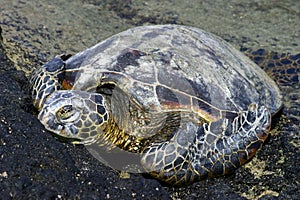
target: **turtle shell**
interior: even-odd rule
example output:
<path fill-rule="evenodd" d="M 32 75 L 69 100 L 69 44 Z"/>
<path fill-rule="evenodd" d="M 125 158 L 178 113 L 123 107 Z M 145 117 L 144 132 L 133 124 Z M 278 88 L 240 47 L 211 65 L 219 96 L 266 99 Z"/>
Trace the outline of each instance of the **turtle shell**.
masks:
<path fill-rule="evenodd" d="M 65 87 L 83 91 L 96 92 L 103 91 L 111 85 L 117 86 L 126 98 L 132 100 L 145 110 L 157 111 L 172 110 L 193 110 L 208 122 L 224 117 L 229 118 L 241 110 L 246 110 L 251 103 L 266 106 L 272 114 L 278 111 L 282 104 L 280 91 L 274 81 L 261 69 L 253 62 L 226 42 L 215 35 L 199 29 L 185 26 L 171 25 L 154 25 L 133 28 L 115 35 L 92 47 L 69 58 L 66 62 Z M 119 95 L 117 100 L 121 101 L 125 97 Z"/>
<path fill-rule="evenodd" d="M 41 109 L 38 117 L 48 130 L 71 139 L 73 143 L 86 144 L 91 153 L 100 160 L 110 164 L 102 155 L 113 159 L 112 167 L 123 170 L 130 166 L 136 166 L 139 172 L 144 170 L 153 176 L 168 183 L 177 185 L 193 182 L 209 176 L 216 176 L 229 173 L 250 159 L 268 136 L 271 115 L 278 111 L 282 103 L 279 89 L 263 70 L 223 40 L 207 32 L 194 28 L 175 25 L 160 25 L 133 28 L 113 36 L 94 46 L 71 57 L 61 55 L 46 63 L 32 78 L 34 105 Z M 58 91 L 62 89 L 69 89 L 75 91 Z M 126 159 L 124 163 L 119 161 Z"/>

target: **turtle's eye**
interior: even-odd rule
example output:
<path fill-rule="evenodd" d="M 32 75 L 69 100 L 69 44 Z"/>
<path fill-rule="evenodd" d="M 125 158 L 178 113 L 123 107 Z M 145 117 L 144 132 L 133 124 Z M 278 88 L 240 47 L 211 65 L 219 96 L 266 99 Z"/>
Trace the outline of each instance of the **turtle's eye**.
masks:
<path fill-rule="evenodd" d="M 74 109 L 72 105 L 66 105 L 58 109 L 58 111 L 56 113 L 56 117 L 59 122 L 64 123 L 68 123 L 76 121 L 80 116 L 80 111 Z"/>

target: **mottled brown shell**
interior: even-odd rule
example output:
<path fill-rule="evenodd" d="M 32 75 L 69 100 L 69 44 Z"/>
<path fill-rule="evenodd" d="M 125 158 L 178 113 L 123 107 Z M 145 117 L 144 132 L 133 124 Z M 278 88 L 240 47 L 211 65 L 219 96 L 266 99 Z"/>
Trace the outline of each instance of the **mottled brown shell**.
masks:
<path fill-rule="evenodd" d="M 160 110 L 176 108 L 187 109 L 193 109 L 199 111 L 203 117 L 209 120 L 215 119 L 231 113 L 246 110 L 251 103 L 265 106 L 274 114 L 282 105 L 280 92 L 274 81 L 261 69 L 244 55 L 223 40 L 212 34 L 196 28 L 173 25 L 162 25 L 160 26 L 146 26 L 129 29 L 107 39 L 91 48 L 72 57 L 66 61 L 67 73 L 67 78 L 74 90 L 95 91 L 101 85 L 111 82 L 116 82 L 119 87 L 145 109 Z"/>

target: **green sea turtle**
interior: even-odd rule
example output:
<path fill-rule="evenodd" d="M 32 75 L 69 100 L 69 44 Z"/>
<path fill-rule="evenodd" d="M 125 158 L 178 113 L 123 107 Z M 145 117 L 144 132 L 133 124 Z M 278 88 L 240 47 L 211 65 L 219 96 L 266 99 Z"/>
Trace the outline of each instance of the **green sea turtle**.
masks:
<path fill-rule="evenodd" d="M 40 112 L 38 118 L 48 130 L 75 143 L 99 145 L 111 150 L 116 148 L 138 155 L 143 169 L 160 180 L 175 185 L 189 184 L 206 177 L 212 177 L 230 173 L 250 159 L 260 147 L 268 136 L 272 115 L 282 107 L 281 93 L 274 81 L 250 59 L 223 40 L 212 34 L 196 28 L 176 25 L 156 25 L 133 28 L 115 35 L 92 47 L 71 57 L 63 55 L 56 57 L 37 70 L 31 80 L 34 104 Z"/>

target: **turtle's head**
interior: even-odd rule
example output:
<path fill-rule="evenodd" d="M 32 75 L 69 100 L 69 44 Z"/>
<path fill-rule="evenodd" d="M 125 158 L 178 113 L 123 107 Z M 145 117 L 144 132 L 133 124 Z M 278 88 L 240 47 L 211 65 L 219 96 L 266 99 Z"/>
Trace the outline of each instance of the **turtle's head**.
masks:
<path fill-rule="evenodd" d="M 81 91 L 71 90 L 64 90 L 60 91 L 57 91 L 50 95 L 45 102 L 40 112 L 38 117 L 46 129 L 62 137 L 67 138 L 74 140 L 73 143 L 78 143 L 83 144 L 92 143 L 96 140 L 98 135 L 105 127 L 107 123 L 108 118 L 108 114 L 104 100 L 102 95 L 95 93 L 90 93 Z"/>
<path fill-rule="evenodd" d="M 65 60 L 71 56 L 67 55 L 62 55 L 56 57 L 42 66 L 42 67 L 38 69 L 34 75 L 32 77 L 30 81 L 33 101 L 33 105 L 39 110 L 42 108 L 43 104 L 48 96 L 55 91 L 62 89 L 61 82 L 64 76 L 65 64 Z"/>

